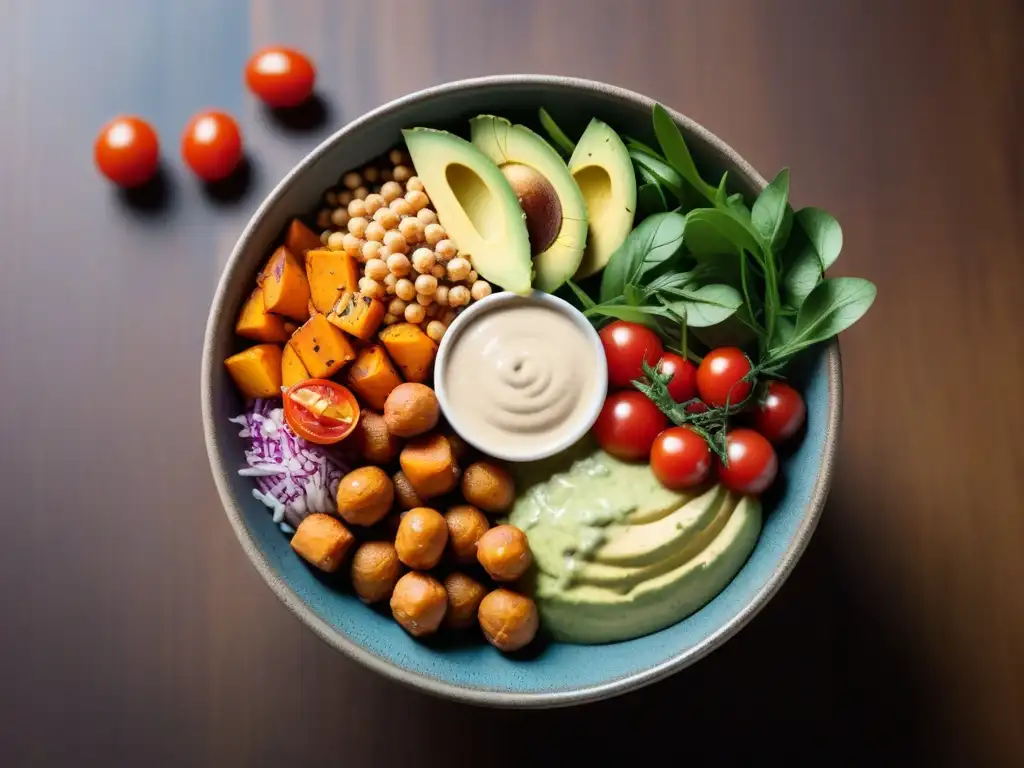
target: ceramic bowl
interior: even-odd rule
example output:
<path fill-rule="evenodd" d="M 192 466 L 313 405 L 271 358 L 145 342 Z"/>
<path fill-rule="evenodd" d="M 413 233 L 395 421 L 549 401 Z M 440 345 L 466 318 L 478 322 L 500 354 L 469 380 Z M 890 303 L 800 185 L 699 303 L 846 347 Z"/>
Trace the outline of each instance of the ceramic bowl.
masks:
<path fill-rule="evenodd" d="M 526 654 L 504 656 L 484 642 L 415 641 L 384 612 L 362 606 L 349 590 L 328 585 L 290 550 L 288 540 L 272 521 L 267 509 L 252 497 L 252 480 L 236 474 L 244 463 L 243 444 L 229 418 L 241 412 L 242 403 L 221 362 L 240 347 L 233 333 L 234 319 L 258 272 L 291 217 L 316 209 L 324 189 L 334 185 L 343 171 L 360 165 L 399 142 L 401 128 L 422 125 L 465 131 L 467 119 L 484 112 L 533 123 L 538 106 L 547 105 L 570 135 L 579 135 L 592 115 L 620 130 L 651 144 L 651 98 L 597 82 L 546 76 L 499 76 L 440 85 L 391 102 L 346 125 L 309 154 L 277 185 L 246 226 L 225 268 L 212 303 L 204 343 L 201 380 L 202 413 L 206 444 L 216 485 L 230 521 L 246 554 L 270 588 L 294 614 L 329 645 L 386 677 L 447 698 L 492 706 L 545 707 L 575 704 L 621 694 L 666 677 L 710 653 L 738 631 L 769 601 L 796 565 L 820 517 L 831 480 L 841 414 L 841 371 L 838 344 L 832 343 L 805 357 L 797 378 L 808 407 L 806 434 L 792 452 L 783 456 L 780 480 L 765 499 L 765 524 L 757 546 L 737 577 L 715 598 L 692 616 L 655 634 L 625 642 L 595 646 L 536 642 Z M 704 176 L 716 179 L 726 170 L 737 189 L 754 196 L 766 181 L 745 160 L 708 130 L 678 113 L 673 113 Z"/>

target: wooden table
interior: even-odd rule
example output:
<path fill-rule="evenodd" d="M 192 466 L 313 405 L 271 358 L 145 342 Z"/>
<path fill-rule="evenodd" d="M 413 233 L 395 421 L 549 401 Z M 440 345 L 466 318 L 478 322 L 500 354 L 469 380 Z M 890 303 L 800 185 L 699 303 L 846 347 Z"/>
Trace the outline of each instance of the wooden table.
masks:
<path fill-rule="evenodd" d="M 459 756 L 498 766 L 580 757 L 597 766 L 659 744 L 683 764 L 705 754 L 720 763 L 780 757 L 795 763 L 1020 765 L 1024 758 L 1024 399 L 1024 247 L 1019 223 L 1024 204 L 1024 7 L 1012 0 L 961 2 L 830 0 L 758 2 L 540 2 L 260 0 L 0 0 L 0 226 L 1 430 L 5 525 L 0 563 L 0 765 L 448 765 Z M 667 102 L 714 130 L 767 175 L 790 164 L 796 203 L 823 205 L 843 222 L 847 246 L 836 271 L 875 279 L 880 298 L 866 319 L 845 336 L 846 410 L 839 473 L 824 520 L 800 567 L 772 604 L 727 647 L 665 683 L 621 699 L 569 711 L 490 712 L 433 700 L 376 678 L 318 641 L 266 589 L 245 559 L 220 509 L 203 448 L 199 412 L 199 358 L 206 313 L 219 272 L 243 225 L 271 186 L 331 129 L 385 101 L 421 87 L 468 76 L 524 71 L 572 74 L 621 84 Z M 248 53 L 269 42 L 293 43 L 315 56 L 327 113 L 320 127 L 285 126 L 273 121 L 240 87 Z M 91 166 L 91 141 L 105 119 L 125 110 L 151 118 L 165 139 L 166 199 L 129 202 L 100 179 Z M 240 118 L 251 157 L 250 185 L 237 197 L 210 197 L 184 172 L 176 149 L 181 128 L 192 111 L 210 105 Z"/>

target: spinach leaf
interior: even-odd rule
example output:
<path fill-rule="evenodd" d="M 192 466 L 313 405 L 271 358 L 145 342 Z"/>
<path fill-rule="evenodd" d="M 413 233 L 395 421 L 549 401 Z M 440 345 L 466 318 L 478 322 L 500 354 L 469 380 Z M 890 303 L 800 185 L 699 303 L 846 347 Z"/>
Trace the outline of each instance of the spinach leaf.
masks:
<path fill-rule="evenodd" d="M 668 205 L 660 184 L 648 182 L 640 186 L 637 191 L 637 217 L 641 220 L 653 214 L 668 211 Z"/>
<path fill-rule="evenodd" d="M 782 251 L 790 234 L 793 217 L 792 209 L 788 204 L 789 182 L 789 169 L 784 169 L 764 188 L 751 209 L 751 222 L 767 247 L 775 251 Z"/>
<path fill-rule="evenodd" d="M 653 181 L 671 193 L 682 202 L 685 194 L 683 179 L 672 167 L 659 159 L 647 155 L 641 152 L 630 150 L 629 154 L 638 171 L 646 181 Z"/>
<path fill-rule="evenodd" d="M 575 145 L 562 130 L 548 113 L 542 106 L 539 110 L 539 122 L 556 147 L 558 149 L 567 156 L 571 156 L 575 149 Z"/>
<path fill-rule="evenodd" d="M 629 234 L 623 244 L 613 254 L 604 271 L 601 282 L 600 299 L 604 303 L 623 293 L 628 282 L 638 286 L 644 274 L 675 256 L 681 248 L 687 218 L 677 213 L 659 213 L 647 218 Z"/>
<path fill-rule="evenodd" d="M 788 345 L 792 340 L 795 334 L 796 328 L 793 319 L 783 316 L 779 316 L 776 320 L 774 335 L 772 342 L 772 347 L 782 347 Z"/>
<path fill-rule="evenodd" d="M 715 325 L 734 315 L 743 303 L 742 295 L 730 285 L 712 283 L 692 290 L 669 289 L 666 293 L 678 298 L 667 305 L 681 315 L 686 317 L 688 326 L 699 328 Z"/>
<path fill-rule="evenodd" d="M 635 138 L 627 136 L 623 136 L 624 143 L 628 150 L 635 150 L 660 160 L 664 161 L 664 158 L 655 149 Z"/>
<path fill-rule="evenodd" d="M 728 195 L 727 188 L 728 172 L 724 172 L 715 194 L 714 205 L 720 208 L 728 205 Z"/>
<path fill-rule="evenodd" d="M 585 310 L 583 314 L 588 317 L 601 316 L 643 324 L 656 329 L 657 325 L 656 317 L 660 317 L 675 321 L 676 319 L 669 309 L 659 306 L 645 305 L 635 306 L 613 303 L 602 303 Z"/>
<path fill-rule="evenodd" d="M 770 357 L 789 355 L 812 345 L 829 339 L 852 325 L 864 315 L 875 300 L 877 290 L 874 284 L 864 279 L 851 277 L 829 278 L 818 284 L 805 300 L 799 310 L 792 338 L 780 348 L 771 352 Z"/>
<path fill-rule="evenodd" d="M 828 212 L 818 208 L 808 207 L 802 209 L 796 213 L 795 218 L 816 252 L 821 264 L 821 268 L 823 272 L 830 268 L 839 257 L 843 244 L 843 237 L 842 230 L 837 220 Z"/>
<path fill-rule="evenodd" d="M 582 307 L 586 309 L 596 306 L 596 302 L 578 285 L 572 280 L 567 280 L 566 285 L 571 289 L 573 293 L 580 302 Z"/>
<path fill-rule="evenodd" d="M 695 189 L 711 203 L 715 200 L 716 188 L 706 183 L 698 173 L 680 130 L 663 106 L 656 103 L 653 109 L 653 121 L 654 131 L 666 159 L 671 166 Z"/>
<path fill-rule="evenodd" d="M 714 222 L 715 217 L 706 215 L 713 209 L 695 209 L 687 215 L 687 224 L 684 239 L 684 243 L 688 251 L 699 261 L 724 254 L 737 253 L 737 245 Z"/>
<path fill-rule="evenodd" d="M 761 247 L 749 229 L 733 216 L 719 209 L 702 208 L 691 210 L 687 216 L 687 225 L 698 228 L 696 245 L 708 256 L 707 248 L 727 242 L 732 244 L 732 251 L 744 249 L 758 257 L 761 252 Z M 708 228 L 717 232 L 718 236 L 713 236 L 709 233 Z"/>
<path fill-rule="evenodd" d="M 807 297 L 823 277 L 820 259 L 814 247 L 803 230 L 798 226 L 793 232 L 784 254 L 784 271 L 782 279 L 782 294 L 784 302 L 789 306 L 799 308 Z"/>

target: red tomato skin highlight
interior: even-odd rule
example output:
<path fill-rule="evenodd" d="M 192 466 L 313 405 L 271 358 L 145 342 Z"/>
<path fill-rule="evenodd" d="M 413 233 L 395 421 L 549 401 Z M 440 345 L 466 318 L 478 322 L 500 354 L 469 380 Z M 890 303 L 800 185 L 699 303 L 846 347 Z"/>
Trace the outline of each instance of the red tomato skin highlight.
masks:
<path fill-rule="evenodd" d="M 653 367 L 663 355 L 663 346 L 661 341 L 653 331 L 645 326 L 623 321 L 616 321 L 603 328 L 599 333 L 605 353 L 608 369 L 609 385 L 614 388 L 628 387 L 633 380 L 643 377 L 642 362 L 646 362 Z"/>
<path fill-rule="evenodd" d="M 729 460 L 729 467 L 725 466 L 719 458 L 715 462 L 719 481 L 726 487 L 735 492 L 746 495 L 760 495 L 774 482 L 778 469 L 777 455 L 768 440 L 754 430 L 743 428 L 737 428 L 726 434 L 726 454 Z"/>
<path fill-rule="evenodd" d="M 634 389 L 609 394 L 593 428 L 594 435 L 602 449 L 616 458 L 629 461 L 647 460 L 654 441 L 667 424 L 667 418 L 649 398 Z"/>
<path fill-rule="evenodd" d="M 307 100 L 311 95 L 316 81 L 316 69 L 309 58 L 296 49 L 280 46 L 272 46 L 258 51 L 248 62 L 245 72 L 246 85 L 259 99 L 272 108 L 285 108 L 297 106 Z"/>
<path fill-rule="evenodd" d="M 669 427 L 659 434 L 651 448 L 651 468 L 661 484 L 672 490 L 683 490 L 697 486 L 706 480 L 712 467 L 712 455 L 706 441 L 695 432 L 684 426 Z"/>
<path fill-rule="evenodd" d="M 697 371 L 696 382 L 698 392 L 702 401 L 713 407 L 725 407 L 727 400 L 730 406 L 736 405 L 746 399 L 752 389 L 753 381 L 741 379 L 751 371 L 751 363 L 742 350 L 735 347 L 722 347 L 711 351 L 704 358 Z"/>
<path fill-rule="evenodd" d="M 794 388 L 784 382 L 772 380 L 768 383 L 764 394 L 756 404 L 753 413 L 754 428 L 773 444 L 782 443 L 791 438 L 801 429 L 806 419 L 806 406 L 802 397 Z"/>
<path fill-rule="evenodd" d="M 124 115 L 115 118 L 103 126 L 94 143 L 94 161 L 98 169 L 112 182 L 123 187 L 139 186 L 152 178 L 159 166 L 159 139 L 154 129 L 144 120 L 136 116 Z"/>
<path fill-rule="evenodd" d="M 205 111 L 195 115 L 186 126 L 182 138 L 181 150 L 184 161 L 199 178 L 207 182 L 214 182 L 224 179 L 234 171 L 242 159 L 242 137 L 241 132 L 235 120 L 225 113 L 216 111 Z"/>
<path fill-rule="evenodd" d="M 697 396 L 696 378 L 697 366 L 692 362 L 673 353 L 665 352 L 657 366 L 660 373 L 673 375 L 668 387 L 668 391 L 673 400 L 679 404 L 690 400 Z"/>

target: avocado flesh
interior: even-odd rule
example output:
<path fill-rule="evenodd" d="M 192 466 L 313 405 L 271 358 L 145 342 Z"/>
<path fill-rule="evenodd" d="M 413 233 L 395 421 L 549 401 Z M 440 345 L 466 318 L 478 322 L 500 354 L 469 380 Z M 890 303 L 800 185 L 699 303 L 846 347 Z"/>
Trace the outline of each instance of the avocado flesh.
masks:
<path fill-rule="evenodd" d="M 448 132 L 425 128 L 403 129 L 403 135 L 417 175 L 421 180 L 442 225 L 462 255 L 470 260 L 478 274 L 490 283 L 515 293 L 526 294 L 531 290 L 532 264 L 526 224 L 517 197 L 496 164 L 470 143 Z"/>
<path fill-rule="evenodd" d="M 600 120 L 592 119 L 569 160 L 568 168 L 585 200 L 590 229 L 588 242 L 575 278 L 580 281 L 604 268 L 615 251 L 622 245 L 632 228 L 636 206 L 636 183 L 633 168 L 626 147 L 616 132 Z"/>
<path fill-rule="evenodd" d="M 528 167 L 547 180 L 557 197 L 556 209 L 560 207 L 561 221 L 553 241 L 534 257 L 534 287 L 545 292 L 553 292 L 575 274 L 582 260 L 587 238 L 588 222 L 586 204 L 564 161 L 544 139 L 524 126 L 511 123 L 506 119 L 489 115 L 482 115 L 470 120 L 471 142 L 498 167 L 520 165 Z"/>

